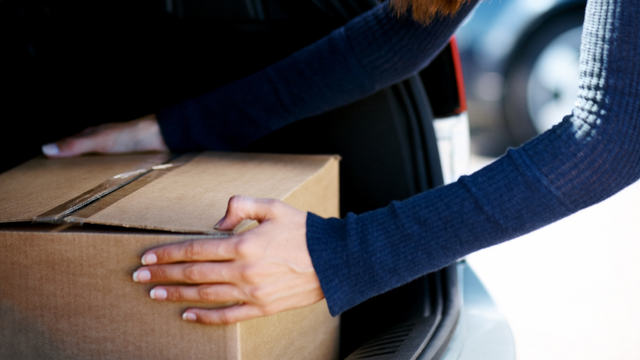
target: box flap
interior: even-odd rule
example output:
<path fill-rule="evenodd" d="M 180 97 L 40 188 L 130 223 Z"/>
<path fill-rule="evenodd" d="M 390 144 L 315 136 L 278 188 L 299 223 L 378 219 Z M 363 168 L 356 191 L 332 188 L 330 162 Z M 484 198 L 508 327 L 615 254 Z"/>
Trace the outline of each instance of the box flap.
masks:
<path fill-rule="evenodd" d="M 144 154 L 109 156 L 86 156 L 75 158 L 48 159 L 40 157 L 31 160 L 0 175 L 0 223 L 28 221 L 82 194 L 99 185 L 109 178 L 115 175 L 158 164 L 168 158 L 168 154 L 148 153 Z"/>
<path fill-rule="evenodd" d="M 332 156 L 312 156 L 207 152 L 199 155 L 187 163 L 169 172 L 82 221 L 89 223 L 193 233 L 212 233 L 214 225 L 224 216 L 229 198 L 235 195 L 242 195 L 265 198 L 273 198 L 282 200 L 312 177 L 331 161 L 336 161 Z"/>
<path fill-rule="evenodd" d="M 156 170 L 150 170 L 153 165 L 160 164 L 168 158 L 168 154 L 155 154 L 112 156 L 88 156 L 65 159 L 36 158 L 0 176 L 0 222 L 37 221 L 62 221 L 169 231 L 191 233 L 216 233 L 213 228 L 225 213 L 229 198 L 234 195 L 242 195 L 283 200 L 336 158 L 329 156 L 314 156 L 207 152 L 179 157 L 168 165 L 156 166 Z M 103 190 L 111 188 L 113 183 L 120 181 L 122 175 L 132 173 L 142 175 L 114 192 Z M 60 211 L 78 207 L 78 211 L 65 213 Z M 244 222 L 236 231 L 251 226 Z"/>

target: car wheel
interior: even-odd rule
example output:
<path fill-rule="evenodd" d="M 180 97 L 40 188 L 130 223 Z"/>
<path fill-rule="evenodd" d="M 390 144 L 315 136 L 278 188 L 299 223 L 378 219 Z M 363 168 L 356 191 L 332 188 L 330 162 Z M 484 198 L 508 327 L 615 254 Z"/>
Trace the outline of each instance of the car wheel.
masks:
<path fill-rule="evenodd" d="M 584 11 L 576 11 L 555 18 L 542 24 L 537 31 L 524 41 L 512 61 L 506 76 L 506 84 L 503 100 L 503 109 L 513 144 L 518 145 L 543 132 L 562 120 L 564 116 L 570 114 L 578 92 L 579 72 L 579 53 Z"/>

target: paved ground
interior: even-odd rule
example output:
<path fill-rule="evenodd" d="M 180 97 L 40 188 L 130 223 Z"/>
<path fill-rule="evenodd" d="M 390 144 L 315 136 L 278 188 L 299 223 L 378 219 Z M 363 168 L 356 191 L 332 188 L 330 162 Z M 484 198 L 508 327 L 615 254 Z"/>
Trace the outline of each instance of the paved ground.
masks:
<path fill-rule="evenodd" d="M 640 183 L 636 183 L 608 200 L 545 228 L 506 243 L 471 254 L 466 258 L 486 286 L 494 299 L 509 321 L 515 338 L 518 360 L 583 359 L 640 359 Z M 477 168 L 492 159 L 472 156 L 472 167 Z"/>

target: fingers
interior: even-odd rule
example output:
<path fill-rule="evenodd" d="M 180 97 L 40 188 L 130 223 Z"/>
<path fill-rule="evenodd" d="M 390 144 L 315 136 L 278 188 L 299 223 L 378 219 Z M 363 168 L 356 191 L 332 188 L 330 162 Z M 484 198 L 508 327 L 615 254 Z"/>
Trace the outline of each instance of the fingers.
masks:
<path fill-rule="evenodd" d="M 46 144 L 42 146 L 43 153 L 49 157 L 67 157 L 80 155 L 85 153 L 98 152 L 98 149 L 102 147 L 102 144 L 91 136 L 86 136 L 82 137 L 74 137 L 66 138 L 55 143 Z"/>
<path fill-rule="evenodd" d="M 205 262 L 201 263 L 186 263 L 143 267 L 134 272 L 133 279 L 135 282 L 146 283 L 176 283 L 197 284 L 220 283 L 236 283 L 241 281 L 243 271 L 236 269 L 238 267 L 225 262 Z"/>
<path fill-rule="evenodd" d="M 262 316 L 271 315 L 259 307 L 253 305 L 241 304 L 218 309 L 202 309 L 194 308 L 186 310 L 182 316 L 185 321 L 195 322 L 208 325 L 225 324 L 231 324 L 251 319 Z"/>
<path fill-rule="evenodd" d="M 273 217 L 274 213 L 281 204 L 280 202 L 270 199 L 262 199 L 243 196 L 233 196 L 228 203 L 226 214 L 216 226 L 216 229 L 225 230 L 231 230 L 241 222 L 246 219 L 257 220 L 258 222 L 262 222 L 268 220 Z"/>
<path fill-rule="evenodd" d="M 248 297 L 238 287 L 227 284 L 217 284 L 215 285 L 185 286 L 159 286 L 152 289 L 150 293 L 151 299 L 162 301 L 185 302 L 219 303 L 248 302 Z"/>
<path fill-rule="evenodd" d="M 143 266 L 134 273 L 134 281 L 145 283 L 171 283 L 154 287 L 150 296 L 157 301 L 186 301 L 217 304 L 240 303 L 223 309 L 189 309 L 184 316 L 185 320 L 208 324 L 227 324 L 313 304 L 321 300 L 324 296 L 307 248 L 306 239 L 306 213 L 278 201 L 237 196 L 230 199 L 226 214 L 217 228 L 231 229 L 244 219 L 258 220 L 261 225 L 244 233 L 224 239 L 193 240 L 188 242 L 163 246 L 146 252 L 142 258 Z"/>
<path fill-rule="evenodd" d="M 202 240 L 194 240 L 182 243 L 168 245 L 151 250 L 143 255 L 141 261 L 143 265 L 165 264 L 188 261 L 220 261 L 231 260 L 236 257 L 236 241 L 231 239 L 219 240 L 204 239 Z"/>
<path fill-rule="evenodd" d="M 117 153 L 158 150 L 159 151 L 164 151 L 168 150 L 160 132 L 158 123 L 155 114 L 152 114 L 132 121 L 121 123 L 112 123 L 86 129 L 77 135 L 69 137 L 53 143 L 42 145 L 42 153 L 49 157 L 66 157 L 75 156 L 87 153 Z"/>
<path fill-rule="evenodd" d="M 114 136 L 119 135 L 112 129 L 121 125 L 118 124 L 104 124 L 104 125 L 88 128 L 75 135 L 58 141 L 54 143 L 47 144 L 42 146 L 42 150 L 45 155 L 49 157 L 69 157 L 81 155 L 87 153 L 104 153 L 113 148 Z"/>
<path fill-rule="evenodd" d="M 302 294 L 277 300 L 267 305 L 253 302 L 249 299 L 246 303 L 244 301 L 239 304 L 215 309 L 189 308 L 184 312 L 182 317 L 186 321 L 212 325 L 219 324 L 230 324 L 255 318 L 274 314 L 282 311 L 296 309 L 303 307 L 312 305 L 322 300 L 324 296 L 320 290 L 312 295 Z"/>

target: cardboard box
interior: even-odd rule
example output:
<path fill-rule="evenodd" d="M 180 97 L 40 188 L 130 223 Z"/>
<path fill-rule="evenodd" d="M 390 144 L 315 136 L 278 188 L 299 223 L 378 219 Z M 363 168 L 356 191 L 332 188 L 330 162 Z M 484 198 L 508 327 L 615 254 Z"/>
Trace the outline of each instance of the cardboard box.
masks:
<path fill-rule="evenodd" d="M 200 153 L 167 160 L 164 154 L 97 156 L 49 160 L 40 157 L 0 175 L 0 359 L 335 359 L 338 352 L 338 319 L 330 316 L 325 301 L 309 307 L 227 326 L 206 326 L 182 321 L 180 315 L 187 307 L 203 305 L 150 301 L 148 293 L 152 286 L 133 283 L 131 273 L 140 266 L 140 257 L 146 250 L 163 244 L 201 237 L 226 236 L 212 228 L 224 214 L 229 196 L 238 194 L 279 199 L 293 206 L 325 217 L 338 216 L 338 158 L 330 156 L 309 156 L 221 153 Z M 256 224 L 243 221 L 234 231 L 245 231 Z"/>

